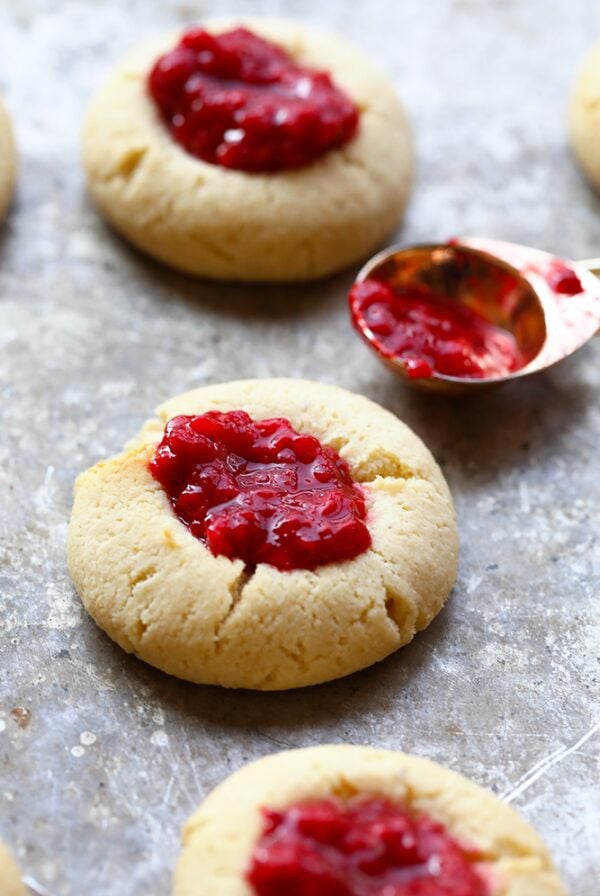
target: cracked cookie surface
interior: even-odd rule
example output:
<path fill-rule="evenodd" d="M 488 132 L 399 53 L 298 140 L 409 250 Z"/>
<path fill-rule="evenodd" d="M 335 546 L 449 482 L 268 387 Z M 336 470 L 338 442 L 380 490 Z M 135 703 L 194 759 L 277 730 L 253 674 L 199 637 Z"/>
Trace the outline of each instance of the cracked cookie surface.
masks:
<path fill-rule="evenodd" d="M 0 893 L 4 896 L 26 896 L 26 892 L 25 887 L 22 882 L 18 867 L 10 854 L 2 842 L 0 840 Z"/>
<path fill-rule="evenodd" d="M 2 101 L 0 99 L 0 220 L 4 217 L 10 202 L 14 188 L 16 161 L 16 154 L 10 118 Z"/>
<path fill-rule="evenodd" d="M 426 759 L 397 752 L 354 746 L 335 745 L 289 751 L 264 758 L 246 766 L 217 787 L 185 825 L 183 833 L 184 848 L 175 871 L 173 895 L 182 896 L 253 896 L 253 891 L 245 879 L 251 856 L 262 831 L 262 808 L 282 809 L 310 800 L 335 799 L 344 802 L 360 797 L 384 797 L 415 815 L 424 815 L 442 824 L 449 834 L 476 850 L 482 875 L 489 881 L 489 896 L 566 896 L 566 892 L 538 835 L 517 813 L 486 790 L 460 775 Z"/>
<path fill-rule="evenodd" d="M 156 59 L 176 44 L 179 36 L 175 34 L 133 52 L 115 70 L 90 105 L 84 129 L 83 154 L 90 191 L 101 211 L 117 230 L 138 247 L 175 268 L 194 275 L 233 280 L 290 281 L 317 278 L 340 269 L 369 254 L 390 234 L 407 201 L 412 173 L 412 147 L 405 115 L 392 85 L 359 52 L 338 39 L 308 31 L 296 23 L 264 19 L 246 19 L 242 21 L 208 22 L 205 27 L 217 31 L 241 24 L 283 47 L 297 63 L 326 69 L 357 104 L 361 112 L 358 134 L 344 147 L 330 151 L 313 164 L 300 169 L 261 174 L 225 169 L 191 156 L 173 140 L 147 92 L 146 78 Z"/>
<path fill-rule="evenodd" d="M 328 681 L 371 665 L 410 641 L 439 611 L 456 579 L 457 533 L 451 498 L 442 473 L 421 441 L 393 415 L 367 399 L 332 386 L 296 379 L 240 381 L 201 388 L 166 401 L 122 454 L 98 464 L 78 477 L 68 540 L 69 570 L 85 605 L 95 620 L 120 646 L 166 672 L 194 682 L 255 689 L 285 689 Z M 372 547 L 352 560 L 287 573 L 262 563 L 249 573 L 242 561 L 214 555 L 176 517 L 166 494 L 147 468 L 168 421 L 175 416 L 199 414 L 211 410 L 244 410 L 256 420 L 284 415 L 298 432 L 310 434 L 339 453 L 365 491 Z"/>

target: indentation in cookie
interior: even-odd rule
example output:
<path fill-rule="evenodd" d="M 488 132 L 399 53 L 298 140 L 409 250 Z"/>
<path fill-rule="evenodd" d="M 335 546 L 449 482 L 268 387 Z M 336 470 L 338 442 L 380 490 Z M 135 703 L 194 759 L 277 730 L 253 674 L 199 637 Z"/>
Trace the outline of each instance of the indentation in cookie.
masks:
<path fill-rule="evenodd" d="M 353 102 L 332 80 L 327 72 L 300 65 L 284 49 L 244 28 L 237 28 L 215 35 L 201 27 L 186 32 L 176 46 L 158 59 L 148 77 L 148 89 L 173 138 L 191 154 L 215 165 L 248 171 L 278 171 L 306 166 L 330 150 L 344 145 L 353 137 L 358 127 L 359 111 Z"/>
<path fill-rule="evenodd" d="M 251 569 L 258 563 L 267 563 L 281 570 L 307 569 L 356 557 L 370 546 L 371 539 L 366 523 L 366 500 L 362 490 L 352 477 L 347 463 L 334 451 L 309 434 L 297 432 L 285 418 L 255 421 L 244 411 L 210 411 L 196 416 L 179 415 L 167 423 L 163 437 L 150 463 L 150 471 L 166 492 L 176 514 L 194 536 L 203 541 L 214 555 L 240 559 Z"/>
<path fill-rule="evenodd" d="M 262 808 L 263 830 L 252 854 L 246 878 L 256 896 L 281 896 L 293 893 L 309 893 L 313 896 L 382 896 L 489 896 L 490 890 L 478 867 L 481 857 L 479 850 L 460 842 L 448 832 L 441 823 L 423 814 L 415 814 L 385 798 L 361 795 L 346 803 L 330 799 L 312 800 L 294 804 L 283 809 Z"/>

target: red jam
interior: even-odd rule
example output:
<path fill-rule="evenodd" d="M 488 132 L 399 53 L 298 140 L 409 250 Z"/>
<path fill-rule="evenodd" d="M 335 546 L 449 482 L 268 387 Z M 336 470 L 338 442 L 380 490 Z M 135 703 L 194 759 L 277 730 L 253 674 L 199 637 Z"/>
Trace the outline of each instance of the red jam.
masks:
<path fill-rule="evenodd" d="M 556 293 L 563 295 L 577 295 L 583 292 L 583 286 L 576 272 L 570 267 L 556 258 L 551 265 L 546 275 L 546 278 L 549 285 Z"/>
<path fill-rule="evenodd" d="M 352 478 L 347 464 L 335 451 L 321 444 L 317 438 L 294 430 L 285 418 L 277 418 L 255 421 L 244 411 L 211 411 L 198 416 L 176 416 L 167 423 L 164 435 L 150 464 L 150 471 L 166 492 L 177 515 L 195 537 L 203 541 L 213 554 L 243 560 L 250 568 L 265 562 L 281 570 L 313 569 L 321 565 L 354 558 L 370 546 L 371 541 L 366 522 L 366 505 L 363 490 Z"/>
<path fill-rule="evenodd" d="M 329 800 L 300 803 L 282 811 L 263 809 L 264 821 L 263 832 L 251 858 L 246 878 L 257 896 L 490 896 L 489 887 L 475 866 L 480 856 L 454 839 L 440 823 L 424 816 L 414 817 L 387 800 L 371 798 L 345 805 Z"/>
<path fill-rule="evenodd" d="M 492 324 L 486 319 L 459 302 L 419 285 L 403 286 L 393 289 L 385 283 L 372 279 L 354 285 L 349 294 L 350 305 L 355 326 L 360 333 L 370 332 L 372 341 L 383 356 L 404 362 L 408 375 L 414 378 L 431 377 L 434 373 L 463 378 L 491 378 L 508 374 L 518 369 L 524 363 L 515 339 L 510 332 Z"/>
<path fill-rule="evenodd" d="M 298 168 L 311 164 L 325 153 L 348 142 L 357 131 L 359 114 L 353 102 L 331 79 L 327 73 L 296 64 L 283 49 L 243 28 L 238 28 L 215 36 L 202 29 L 188 30 L 174 49 L 158 59 L 148 78 L 148 88 L 173 137 L 191 154 L 208 162 L 230 168 L 256 172 Z"/>

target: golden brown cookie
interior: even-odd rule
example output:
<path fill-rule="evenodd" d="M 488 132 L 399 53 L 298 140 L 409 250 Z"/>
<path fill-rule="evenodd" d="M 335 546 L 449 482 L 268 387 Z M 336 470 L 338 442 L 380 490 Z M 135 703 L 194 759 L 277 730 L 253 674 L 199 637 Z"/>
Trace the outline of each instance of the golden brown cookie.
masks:
<path fill-rule="evenodd" d="M 600 43 L 596 43 L 586 57 L 578 73 L 571 97 L 569 115 L 571 144 L 576 158 L 584 173 L 594 187 L 600 190 Z"/>
<path fill-rule="evenodd" d="M 184 848 L 175 871 L 173 896 L 256 896 L 246 878 L 257 843 L 265 829 L 264 808 L 282 813 L 288 808 L 314 801 L 333 801 L 342 806 L 358 805 L 360 801 L 385 799 L 415 819 L 428 819 L 443 826 L 446 833 L 464 847 L 468 866 L 482 881 L 482 888 L 460 892 L 476 892 L 491 896 L 566 896 L 566 892 L 538 835 L 517 813 L 486 790 L 462 776 L 428 760 L 401 753 L 364 747 L 335 745 L 296 750 L 273 755 L 247 765 L 217 787 L 185 825 L 183 835 Z M 434 853 L 425 869 L 433 875 L 439 872 L 439 860 Z M 320 836 L 318 825 L 310 829 Z"/>
<path fill-rule="evenodd" d="M 90 191 L 101 211 L 117 230 L 142 250 L 172 266 L 195 276 L 246 281 L 291 281 L 318 278 L 338 270 L 369 254 L 391 233 L 406 203 L 412 176 L 411 142 L 404 112 L 392 85 L 356 50 L 339 39 L 309 31 L 297 23 L 254 18 L 241 23 L 284 48 L 299 63 L 327 70 L 361 110 L 358 134 L 341 148 L 333 149 L 307 167 L 270 173 L 250 173 L 210 164 L 187 153 L 171 136 L 160 117 L 147 89 L 146 78 L 157 58 L 176 44 L 179 36 L 174 34 L 136 51 L 119 64 L 92 102 L 86 118 L 83 139 L 83 157 Z M 219 32 L 239 23 L 210 21 L 206 27 Z"/>
<path fill-rule="evenodd" d="M 26 896 L 26 889 L 22 882 L 18 867 L 10 854 L 4 845 L 0 841 L 0 893 L 4 896 Z"/>
<path fill-rule="evenodd" d="M 9 116 L 4 105 L 0 99 L 0 220 L 4 217 L 11 200 L 14 187 L 16 164 L 16 153 L 11 124 Z"/>
<path fill-rule="evenodd" d="M 283 689 L 318 683 L 346 675 L 377 662 L 408 642 L 438 614 L 456 578 L 457 534 L 451 497 L 441 472 L 423 443 L 397 417 L 365 398 L 332 386 L 295 379 L 240 381 L 201 388 L 166 401 L 124 453 L 100 463 L 77 478 L 67 552 L 71 574 L 85 606 L 101 628 L 123 648 L 166 672 L 191 681 L 254 689 Z M 256 421 L 284 416 L 298 433 L 308 433 L 339 454 L 365 498 L 371 546 L 353 559 L 285 572 L 263 561 L 251 569 L 241 560 L 213 554 L 176 515 L 164 489 L 150 473 L 149 464 L 169 420 L 179 415 L 200 415 L 212 410 L 246 412 Z"/>

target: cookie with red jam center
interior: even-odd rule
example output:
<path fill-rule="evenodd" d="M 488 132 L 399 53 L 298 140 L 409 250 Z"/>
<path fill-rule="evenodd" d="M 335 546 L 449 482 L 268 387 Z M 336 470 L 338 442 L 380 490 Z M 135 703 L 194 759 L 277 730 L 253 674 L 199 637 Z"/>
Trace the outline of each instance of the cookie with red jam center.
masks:
<path fill-rule="evenodd" d="M 242 281 L 292 281 L 317 279 L 366 257 L 392 233 L 407 202 L 412 176 L 412 143 L 405 115 L 393 85 L 356 50 L 338 38 L 322 35 L 291 22 L 253 19 L 242 22 L 209 22 L 140 48 L 121 62 L 92 101 L 83 130 L 83 159 L 90 191 L 102 213 L 129 241 L 166 264 L 195 276 Z"/>
<path fill-rule="evenodd" d="M 210 163 L 247 171 L 274 171 L 305 167 L 332 149 L 343 146 L 355 136 L 359 123 L 359 110 L 347 94 L 333 82 L 329 72 L 296 63 L 282 47 L 255 34 L 247 28 L 237 28 L 216 34 L 200 28 L 186 32 L 177 45 L 156 62 L 148 78 L 148 89 L 172 135 L 188 152 Z"/>
<path fill-rule="evenodd" d="M 120 645 L 160 669 L 195 682 L 258 689 L 293 688 L 339 677 L 376 662 L 411 640 L 439 612 L 455 580 L 458 538 L 451 499 L 441 472 L 422 442 L 392 414 L 362 397 L 331 386 L 286 379 L 243 381 L 198 389 L 166 402 L 124 453 L 101 462 L 78 478 L 68 540 L 69 567 L 82 600 L 97 623 Z"/>
<path fill-rule="evenodd" d="M 288 751 L 250 763 L 219 785 L 184 826 L 184 847 L 175 871 L 173 896 L 294 896 L 567 896 L 546 848 L 536 833 L 514 810 L 474 782 L 429 760 L 401 753 L 364 747 L 335 745 Z"/>

